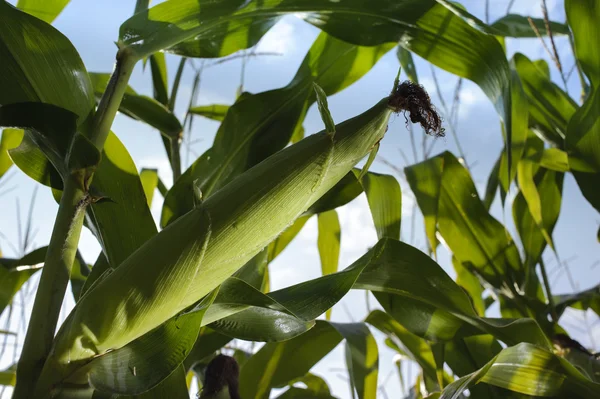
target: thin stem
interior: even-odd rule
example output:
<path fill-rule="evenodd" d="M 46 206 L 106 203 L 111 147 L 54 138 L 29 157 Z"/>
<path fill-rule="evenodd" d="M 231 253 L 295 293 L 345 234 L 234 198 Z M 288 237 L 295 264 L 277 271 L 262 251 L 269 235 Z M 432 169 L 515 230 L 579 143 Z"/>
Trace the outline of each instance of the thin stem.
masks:
<path fill-rule="evenodd" d="M 65 292 L 69 279 L 83 223 L 88 196 L 79 187 L 75 179 L 70 178 L 66 180 L 57 216 L 48 249 L 34 304 L 23 347 L 23 351 L 18 364 L 17 375 L 17 382 L 14 393 L 14 398 L 32 398 L 33 390 L 41 372 L 42 368 L 51 348 Z"/>
<path fill-rule="evenodd" d="M 180 144 L 180 136 L 174 137 L 170 139 L 171 151 L 171 166 L 173 177 L 173 185 L 181 175 L 181 167 Z"/>
<path fill-rule="evenodd" d="M 509 14 L 511 11 L 514 4 L 515 0 L 511 0 L 507 7 L 506 14 Z"/>
<path fill-rule="evenodd" d="M 91 199 L 79 182 L 70 175 L 64 178 L 64 187 L 59 207 L 35 299 L 33 308 L 17 370 L 17 381 L 13 397 L 16 399 L 32 397 L 42 369 L 50 351 L 66 289 L 70 278 L 70 273 L 76 254 L 85 214 L 85 210 Z M 97 109 L 89 135 L 90 140 L 101 152 L 127 86 L 128 81 L 137 60 L 128 49 L 122 49 L 117 54 L 117 61 L 115 69 Z"/>
<path fill-rule="evenodd" d="M 181 79 L 187 58 L 182 57 L 180 61 L 173 85 L 169 101 L 168 107 L 170 111 L 174 110 Z"/>
<path fill-rule="evenodd" d="M 556 325 L 558 322 L 558 318 L 556 312 L 554 301 L 551 291 L 550 285 L 545 264 L 541 256 L 540 258 L 540 268 L 544 285 L 545 286 L 546 294 L 550 308 L 552 320 Z"/>
<path fill-rule="evenodd" d="M 181 161 L 180 146 L 183 132 L 182 132 L 176 137 L 171 137 L 170 142 L 171 158 L 170 158 L 174 184 L 181 175 Z M 174 111 L 178 90 L 180 85 L 181 79 L 187 58 L 182 57 L 177 71 L 169 100 L 168 108 L 172 112 Z"/>
<path fill-rule="evenodd" d="M 99 103 L 90 135 L 90 139 L 100 151 L 102 150 L 126 89 L 130 77 L 137 60 L 136 58 L 132 57 L 130 53 L 126 48 L 118 52 L 116 66 L 104 94 Z"/>
<path fill-rule="evenodd" d="M 552 57 L 560 73 L 563 83 L 565 87 L 565 91 L 568 95 L 568 88 L 566 78 L 562 66 L 555 42 L 549 19 L 548 11 L 547 9 L 546 0 L 542 0 L 541 7 L 542 5 L 542 12 L 546 30 L 549 37 L 552 49 Z"/>

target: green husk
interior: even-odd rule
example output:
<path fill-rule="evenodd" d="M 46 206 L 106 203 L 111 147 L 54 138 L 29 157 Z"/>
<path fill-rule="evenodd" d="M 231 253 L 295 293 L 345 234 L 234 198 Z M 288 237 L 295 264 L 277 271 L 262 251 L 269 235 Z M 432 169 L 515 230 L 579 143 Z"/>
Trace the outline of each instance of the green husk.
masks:
<path fill-rule="evenodd" d="M 386 98 L 364 113 L 336 126 L 335 136 L 324 132 L 310 136 L 270 157 L 234 180 L 147 242 L 110 274 L 90 290 L 78 303 L 58 333 L 52 353 L 45 365 L 39 389 L 43 389 L 65 380 L 91 358 L 121 347 L 154 328 L 202 298 L 242 266 L 268 244 L 352 169 L 384 135 L 392 111 Z"/>

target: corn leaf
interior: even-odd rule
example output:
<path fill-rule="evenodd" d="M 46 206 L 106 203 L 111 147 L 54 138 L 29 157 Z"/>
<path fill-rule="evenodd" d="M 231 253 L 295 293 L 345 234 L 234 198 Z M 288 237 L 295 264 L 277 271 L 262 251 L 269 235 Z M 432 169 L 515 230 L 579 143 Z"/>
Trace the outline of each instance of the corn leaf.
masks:
<path fill-rule="evenodd" d="M 518 345 L 504 349 L 485 366 L 476 372 L 465 376 L 452 383 L 443 391 L 441 399 L 457 398 L 463 391 L 480 382 L 496 386 L 520 393 L 533 396 L 585 398 L 594 397 L 600 394 L 600 385 L 589 380 L 573 367 L 570 363 L 547 350 L 527 343 L 523 343 Z"/>
<path fill-rule="evenodd" d="M 18 146 L 22 140 L 24 134 L 23 130 L 17 129 L 2 129 L 2 135 L 0 139 L 0 179 L 9 169 L 13 163 L 8 151 Z"/>
<path fill-rule="evenodd" d="M 190 352 L 198 336 L 201 321 L 206 311 L 216 296 L 216 292 L 206 297 L 193 311 L 174 317 L 160 328 L 154 330 L 125 346 L 93 360 L 88 364 L 89 382 L 92 387 L 98 390 L 115 394 L 141 394 L 155 387 L 167 376 L 176 370 Z"/>
<path fill-rule="evenodd" d="M 26 281 L 38 270 L 45 259 L 47 247 L 42 247 L 31 252 L 20 259 L 0 258 L 0 315 L 6 307 L 11 303 L 12 299 Z"/>
<path fill-rule="evenodd" d="M 168 88 L 168 77 L 165 56 L 164 52 L 156 52 L 149 57 L 152 77 L 154 98 L 163 105 L 167 106 L 169 101 Z"/>
<path fill-rule="evenodd" d="M 419 83 L 416 68 L 413 61 L 412 54 L 407 50 L 400 46 L 398 46 L 397 51 L 397 57 L 400 63 L 402 69 L 407 76 L 409 80 L 415 83 Z"/>
<path fill-rule="evenodd" d="M 379 239 L 386 238 L 400 239 L 400 234 L 401 213 L 402 205 L 402 197 L 399 183 L 393 176 L 373 173 L 369 173 L 360 179 L 363 188 L 366 194 L 377 233 Z"/>
<path fill-rule="evenodd" d="M 490 26 L 490 28 L 502 33 L 503 36 L 522 38 L 536 38 L 537 34 L 532 28 L 527 16 L 512 14 L 508 14 L 493 22 Z M 554 36 L 569 35 L 569 29 L 567 25 L 553 21 L 549 21 L 550 30 Z M 540 35 L 548 35 L 545 20 L 538 18 L 531 18 Z"/>
<path fill-rule="evenodd" d="M 522 188 L 513 203 L 513 216 L 517 230 L 521 239 L 525 253 L 525 264 L 529 267 L 535 267 L 539 260 L 546 246 L 553 244 L 551 235 L 559 216 L 562 199 L 563 174 L 543 168 L 540 168 L 534 176 L 533 172 L 526 180 L 521 179 L 520 184 Z M 527 168 L 520 166 L 521 170 Z"/>
<path fill-rule="evenodd" d="M 337 272 L 340 252 L 341 230 L 338 215 L 335 210 L 332 210 L 318 215 L 318 236 L 317 243 L 321 264 L 322 274 L 325 275 Z"/>
<path fill-rule="evenodd" d="M 365 321 L 385 334 L 389 337 L 393 338 L 391 342 L 398 346 L 398 352 L 416 362 L 422 369 L 424 374 L 432 380 L 436 381 L 436 368 L 435 363 L 431 349 L 426 340 L 411 333 L 395 320 L 388 314 L 380 310 L 373 310 L 367 317 Z M 449 376 L 445 383 L 451 383 Z"/>
<path fill-rule="evenodd" d="M 522 285 L 525 281 L 525 271 L 521 263 L 516 246 L 502 225 L 490 215 L 479 198 L 475 187 L 468 172 L 452 154 L 446 152 L 435 157 L 405 169 L 407 178 L 425 219 L 427 233 L 430 240 L 434 240 L 436 231 L 440 233 L 456 258 L 473 272 L 479 275 L 496 288 L 500 288 L 507 284 Z M 435 240 L 431 247 L 435 247 Z"/>
<path fill-rule="evenodd" d="M 139 175 L 140 179 L 146 198 L 148 207 L 150 208 L 152 204 L 154 193 L 158 185 L 158 171 L 155 169 L 142 169 Z"/>
<path fill-rule="evenodd" d="M 233 20 L 215 27 L 210 38 L 200 34 L 195 38 L 186 40 L 166 49 L 165 51 L 186 57 L 205 58 L 215 58 L 224 57 L 240 50 L 250 48 L 257 44 L 262 37 L 280 18 L 279 16 L 274 16 L 265 19 L 249 18 Z"/>
<path fill-rule="evenodd" d="M 583 310 L 592 309 L 596 314 L 600 315 L 600 284 L 587 290 L 578 293 L 554 296 L 554 301 L 556 309 L 558 315 L 561 315 L 567 307 L 571 307 L 575 309 Z"/>
<path fill-rule="evenodd" d="M 530 119 L 529 125 L 542 135 L 544 139 L 552 143 L 560 148 L 564 148 L 564 142 L 567 130 L 567 125 L 577 108 L 576 104 L 566 93 L 550 80 L 550 78 L 523 54 L 517 53 L 512 60 L 522 82 L 524 90 L 528 98 Z"/>
<path fill-rule="evenodd" d="M 585 172 L 573 171 L 573 174 L 584 196 L 596 210 L 600 211 L 600 192 L 597 188 L 597 183 L 600 176 L 600 116 L 597 111 L 600 106 L 600 89 L 596 89 L 588 98 L 582 107 L 574 114 L 569 123 L 567 130 L 566 148 L 569 155 L 569 164 L 571 165 L 583 161 L 594 172 Z"/>
<path fill-rule="evenodd" d="M 17 7 L 25 12 L 38 18 L 48 23 L 52 23 L 57 16 L 61 13 L 64 8 L 71 0 L 19 0 L 17 3 Z"/>
<path fill-rule="evenodd" d="M 332 324 L 318 320 L 314 328 L 292 340 L 276 343 L 268 343 L 249 359 L 241 370 L 240 377 L 240 392 L 243 398 L 253 399 L 268 398 L 272 387 L 283 387 L 291 381 L 303 376 L 320 360 L 341 342 L 342 337 Z"/>
<path fill-rule="evenodd" d="M 217 121 L 223 121 L 230 107 L 229 105 L 219 104 L 211 104 L 213 105 L 196 106 L 189 108 L 189 113 L 194 115 L 198 115 Z"/>
<path fill-rule="evenodd" d="M 18 10 L 4 0 L 0 5 L 0 57 L 3 61 L 0 67 L 0 105 L 29 102 L 41 102 L 63 108 L 77 115 L 79 125 L 85 121 L 93 110 L 94 103 L 92 88 L 87 72 L 76 50 L 67 38 L 46 22 Z"/>
<path fill-rule="evenodd" d="M 115 134 L 110 133 L 105 143 L 102 159 L 95 174 L 92 186 L 103 196 L 112 201 L 100 201 L 93 204 L 88 208 L 87 219 L 102 247 L 111 267 L 117 267 L 132 253 L 136 250 L 147 240 L 156 234 L 157 229 L 147 204 L 147 199 L 135 165 L 127 150 Z M 98 277 L 97 272 L 93 269 L 89 278 L 93 281 Z"/>
<path fill-rule="evenodd" d="M 378 387 L 378 372 L 379 354 L 377 344 L 368 327 L 363 323 L 352 323 L 348 324 L 334 323 L 335 327 L 345 340 L 345 354 L 346 362 L 350 375 L 351 385 L 355 389 L 358 399 L 376 399 Z"/>
<path fill-rule="evenodd" d="M 590 81 L 593 88 L 597 91 L 600 86 L 600 56 L 596 48 L 596 45 L 600 39 L 600 28 L 597 23 L 600 16 L 600 3 L 596 0 L 565 0 L 565 9 L 567 17 L 567 21 L 573 33 L 573 37 L 575 46 L 575 55 L 585 73 Z"/>
<path fill-rule="evenodd" d="M 356 81 L 366 73 L 391 46 L 368 47 L 357 47 L 325 35 L 321 34 L 314 43 L 293 80 L 286 87 L 253 95 L 244 93 L 228 111 L 225 118 L 219 128 L 212 147 L 193 163 L 182 175 L 170 190 L 165 200 L 161 217 L 161 225 L 165 226 L 192 208 L 192 185 L 196 181 L 204 196 L 208 197 L 241 173 L 287 145 L 296 127 L 301 124 L 308 108 L 316 99 L 313 90 L 313 83 L 319 84 L 327 95 L 334 94 Z"/>

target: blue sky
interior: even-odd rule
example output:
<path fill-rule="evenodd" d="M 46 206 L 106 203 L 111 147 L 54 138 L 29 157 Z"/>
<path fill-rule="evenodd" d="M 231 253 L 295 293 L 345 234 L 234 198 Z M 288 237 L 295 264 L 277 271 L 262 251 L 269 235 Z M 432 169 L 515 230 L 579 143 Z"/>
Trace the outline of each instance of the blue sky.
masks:
<path fill-rule="evenodd" d="M 107 72 L 112 71 L 119 25 L 133 13 L 134 1 L 105 0 L 101 1 L 73 0 L 53 24 L 69 38 L 80 53 L 89 71 Z M 598 284 L 598 243 L 595 239 L 600 217 L 584 199 L 571 176 L 566 175 L 562 210 L 554 235 L 560 259 L 568 264 L 579 290 Z M 282 19 L 260 42 L 257 50 L 279 52 L 280 56 L 259 57 L 249 60 L 246 69 L 244 90 L 254 93 L 284 86 L 290 81 L 319 30 L 291 15 Z M 502 146 L 499 119 L 490 102 L 474 83 L 463 82 L 457 131 L 480 193 L 484 190 L 487 178 Z M 398 67 L 395 51 L 390 51 L 361 81 L 328 99 L 334 121 L 339 122 L 362 112 L 388 93 Z M 272 288 L 276 289 L 319 276 L 320 267 L 316 244 L 317 225 L 313 217 L 290 247 L 271 265 Z M 170 170 L 158 132 L 119 114 L 112 129 L 125 144 L 139 169 L 146 167 L 158 168 L 163 180 L 170 186 Z M 342 249 L 340 268 L 346 267 L 377 241 L 365 197 L 361 197 L 339 210 L 342 227 Z M 12 178 L 0 190 L 13 189 L 0 196 L 0 205 L 4 211 L 0 219 L 0 248 L 5 256 L 16 256 L 12 246 L 18 246 L 17 205 L 19 201 L 22 222 L 36 184 L 13 167 Z M 240 80 L 241 61 L 237 60 L 204 69 L 198 104 L 233 103 Z M 57 207 L 48 189 L 39 187 L 33 213 L 33 225 L 36 231 L 33 248 L 48 244 Z M 380 150 L 381 156 L 401 168 L 406 166 L 401 149 L 413 163 L 409 138 L 402 116 L 394 118 Z M 342 348 L 338 348 L 316 367 L 315 372 L 327 378 L 334 394 L 341 398 L 349 398 L 349 389 L 342 370 L 345 366 Z M 191 139 L 200 141 L 191 146 L 190 157 L 183 149 L 182 158 L 186 166 L 209 147 L 218 126 L 215 122 L 196 118 Z M 333 311 L 333 321 L 362 320 L 367 313 L 364 291 L 352 291 Z M 581 342 L 598 350 L 600 330 L 595 323 L 595 342 L 582 328 L 582 316 L 573 312 L 565 316 L 564 323 Z M 507 40 L 509 54 L 519 51 L 534 59 L 548 57 L 537 39 Z M 572 292 L 566 273 L 558 271 L 555 255 L 548 251 L 544 257 L 549 268 L 555 293 Z M 410 241 L 414 202 L 402 177 L 397 175 L 404 189 L 402 232 L 403 240 Z M 183 118 L 189 99 L 194 70 L 188 66 L 184 74 L 176 113 Z M 144 73 L 140 63 L 129 82 L 136 91 L 151 96 L 151 78 L 148 69 Z M 435 103 L 439 103 L 429 64 L 416 58 L 420 81 L 429 92 Z M 84 231 L 80 247 L 86 260 L 92 263 L 101 249 L 89 231 Z M 450 102 L 457 78 L 440 70 L 436 70 L 442 95 Z M 534 16 L 541 16 L 540 1 L 515 1 L 513 12 Z M 392 369 L 392 353 L 380 345 L 380 382 L 384 381 Z M 557 46 L 565 69 L 571 69 L 573 58 L 566 38 L 557 38 Z M 314 106 L 309 112 L 304 125 L 307 133 L 317 132 L 324 127 Z M 502 210 L 497 198 L 492 210 L 495 217 L 512 228 L 512 213 L 510 209 Z M 562 0 L 547 1 L 552 20 L 565 21 Z M 510 0 L 491 0 L 490 11 L 492 21 L 504 14 Z M 413 245 L 423 248 L 425 244 L 421 217 L 416 215 Z M 435 142 L 433 154 L 448 150 L 457 153 L 451 136 Z M 469 10 L 485 20 L 484 2 L 479 0 L 462 1 Z M 391 398 L 400 390 L 396 375 L 392 375 L 384 386 Z M 178 57 L 168 56 L 170 84 L 177 67 Z M 442 249 L 439 262 L 452 275 L 448 253 Z M 579 93 L 577 77 L 574 73 L 569 82 L 570 93 Z M 372 170 L 387 173 L 395 172 L 377 160 Z M 160 212 L 160 195 L 154 195 L 153 213 L 157 219 Z M 10 354 L 0 360 L 0 369 L 12 360 Z M 557 69 L 550 63 L 554 80 L 559 81 Z M 64 312 L 72 306 L 72 299 L 68 298 Z M 0 326 L 4 325 L 6 314 L 0 318 Z"/>

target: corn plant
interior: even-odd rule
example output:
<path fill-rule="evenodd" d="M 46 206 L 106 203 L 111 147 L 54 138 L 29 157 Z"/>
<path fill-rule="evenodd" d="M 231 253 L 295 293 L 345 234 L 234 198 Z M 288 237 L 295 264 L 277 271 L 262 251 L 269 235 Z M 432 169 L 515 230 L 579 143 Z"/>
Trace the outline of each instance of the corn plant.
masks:
<path fill-rule="evenodd" d="M 572 173 L 585 199 L 600 212 L 600 57 L 599 0 L 565 0 L 567 23 L 509 15 L 491 23 L 482 22 L 457 3 L 440 0 L 356 0 L 323 2 L 315 0 L 214 1 L 172 0 L 150 7 L 147 1 L 137 0 L 133 16 L 121 24 L 113 73 L 88 71 L 71 42 L 50 24 L 68 2 L 20 0 L 16 7 L 0 0 L 0 126 L 5 127 L 0 145 L 0 179 L 13 164 L 52 192 L 59 205 L 50 243 L 18 259 L 0 259 L 0 312 L 6 308 L 27 279 L 42 269 L 20 360 L 0 375 L 0 384 L 14 386 L 13 398 L 189 397 L 189 375 L 204 382 L 201 398 L 269 398 L 274 388 L 286 388 L 280 398 L 335 398 L 325 381 L 309 371 L 343 340 L 352 394 L 360 398 L 377 398 L 379 347 L 369 326 L 385 334 L 387 347 L 419 365 L 420 372 L 409 397 L 450 398 L 502 398 L 547 397 L 591 398 L 600 396 L 600 367 L 597 357 L 570 337 L 559 321 L 567 307 L 600 312 L 598 288 L 562 296 L 552 295 L 542 254 L 547 247 L 556 250 L 552 233 L 560 212 L 564 174 Z M 480 86 L 497 110 L 504 132 L 504 145 L 482 201 L 463 159 L 447 151 L 404 168 L 405 177 L 424 217 L 427 246 L 423 251 L 400 240 L 402 192 L 395 177 L 370 171 L 393 113 L 402 113 L 426 135 L 444 136 L 444 123 L 419 81 L 411 54 Z M 186 120 L 179 120 L 173 111 L 188 58 L 221 58 L 252 47 L 285 14 L 293 14 L 321 30 L 289 85 L 257 94 L 241 92 L 233 105 L 196 106 L 193 93 Z M 356 82 L 394 47 L 408 80 L 390 77 L 390 94 L 355 117 L 336 124 L 328 109 L 327 98 Z M 552 41 L 555 34 L 571 37 L 582 88 L 581 105 L 551 80 L 547 63 L 518 54 L 507 60 L 503 38 L 537 37 Z M 314 215 L 318 220 L 322 277 L 271 292 L 267 268 Z M 152 127 L 162 138 L 173 175 L 173 186 L 167 188 L 152 169 L 137 171 L 130 154 L 111 129 L 117 111 Z M 338 272 L 340 226 L 336 210 L 365 192 L 379 241 L 355 262 Z M 196 114 L 221 122 L 212 146 L 182 171 L 181 142 Z M 359 323 L 338 323 L 330 320 L 330 309 L 352 289 L 371 292 L 381 306 Z M 138 94 L 128 83 L 134 67 L 141 61 L 150 67 L 154 97 Z M 93 233 L 103 250 L 90 269 L 77 250 L 83 226 Z M 498 190 L 504 206 L 511 206 L 519 241 L 489 211 Z M 317 104 L 325 130 L 304 136 L 303 122 L 311 105 Z M 457 277 L 455 282 L 435 260 L 441 243 L 450 251 Z M 266 343 L 256 353 L 232 352 L 226 345 L 234 339 Z M 182 57 L 173 84 L 168 88 L 165 53 Z M 59 313 L 70 282 L 76 304 L 59 327 Z M 164 199 L 158 230 L 149 209 L 156 188 Z M 489 317 L 492 303 L 499 305 L 500 317 Z M 510 205 L 507 196 L 511 189 L 518 193 Z"/>

